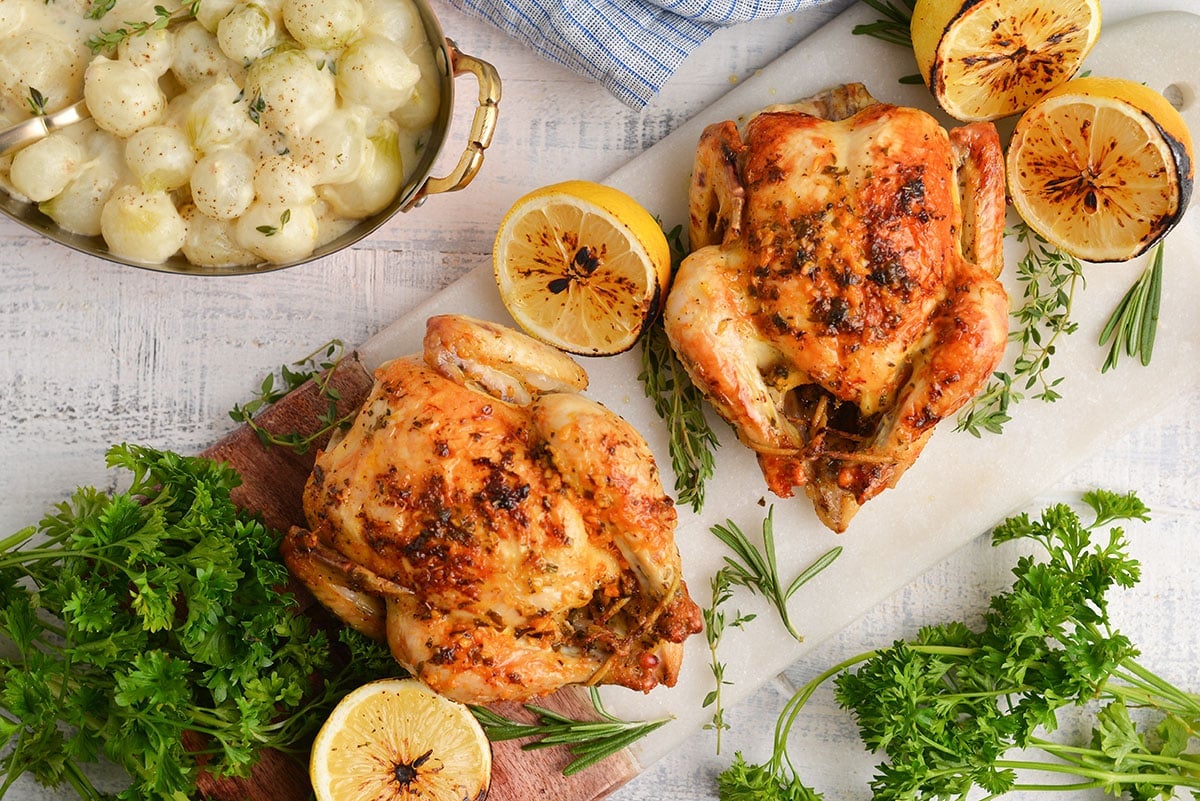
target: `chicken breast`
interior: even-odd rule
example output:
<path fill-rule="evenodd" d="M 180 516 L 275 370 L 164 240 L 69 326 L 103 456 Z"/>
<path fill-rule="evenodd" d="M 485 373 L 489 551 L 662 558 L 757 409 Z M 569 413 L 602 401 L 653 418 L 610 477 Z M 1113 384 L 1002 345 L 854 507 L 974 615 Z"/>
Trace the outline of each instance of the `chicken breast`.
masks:
<path fill-rule="evenodd" d="M 1002 357 L 1007 339 L 1008 301 L 1000 281 L 1005 204 L 1002 151 L 994 126 L 984 123 L 946 131 L 924 111 L 876 102 L 860 84 L 850 84 L 796 105 L 771 107 L 752 117 L 741 132 L 731 120 L 707 127 L 699 143 L 691 185 L 690 253 L 676 274 L 664 311 L 667 336 L 697 386 L 757 456 L 769 490 L 784 498 L 803 486 L 827 527 L 843 532 L 862 503 L 895 484 L 917 457 L 939 421 L 955 413 L 981 389 Z"/>
<path fill-rule="evenodd" d="M 688 595 L 674 538 L 677 511 L 661 484 L 654 458 L 643 438 L 625 420 L 579 393 L 587 384 L 586 373 L 568 356 L 506 328 L 462 317 L 442 316 L 429 319 L 423 356 L 393 360 L 377 369 L 375 387 L 348 433 L 319 455 L 303 499 L 309 530 L 293 529 L 282 546 L 288 566 L 328 608 L 359 630 L 387 642 L 398 662 L 436 691 L 468 703 L 530 699 L 569 684 L 617 684 L 645 691 L 677 681 L 683 641 L 701 628 L 699 609 Z"/>

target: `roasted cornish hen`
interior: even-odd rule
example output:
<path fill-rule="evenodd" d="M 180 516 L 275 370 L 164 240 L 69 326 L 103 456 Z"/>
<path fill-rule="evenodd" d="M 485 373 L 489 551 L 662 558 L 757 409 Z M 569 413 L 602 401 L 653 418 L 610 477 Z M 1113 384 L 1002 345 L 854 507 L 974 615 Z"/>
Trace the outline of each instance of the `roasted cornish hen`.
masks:
<path fill-rule="evenodd" d="M 785 498 L 802 485 L 824 524 L 843 532 L 862 503 L 895 484 L 920 453 L 938 422 L 957 411 L 978 392 L 1001 360 L 1007 337 L 1007 296 L 999 281 L 1005 208 L 1003 164 L 998 134 L 990 123 L 944 130 L 933 117 L 919 110 L 876 102 L 861 85 L 851 84 L 795 105 L 770 107 L 749 119 L 743 132 L 730 120 L 707 127 L 698 146 L 690 194 L 690 253 L 678 271 L 666 303 L 665 324 L 672 345 L 700 389 L 756 455 L 770 491 Z"/>
<path fill-rule="evenodd" d="M 346 435 L 319 454 L 303 500 L 309 530 L 293 529 L 282 544 L 286 564 L 322 603 L 352 627 L 388 643 L 398 662 L 436 691 L 469 703 L 529 699 L 571 684 L 618 684 L 644 691 L 676 683 L 685 638 L 702 627 L 699 609 L 687 594 L 674 537 L 676 510 L 662 487 L 653 457 L 643 438 L 615 413 L 579 394 L 587 385 L 587 374 L 569 357 L 508 328 L 463 317 L 441 316 L 428 320 L 423 356 L 397 359 L 377 368 L 373 390 Z"/>

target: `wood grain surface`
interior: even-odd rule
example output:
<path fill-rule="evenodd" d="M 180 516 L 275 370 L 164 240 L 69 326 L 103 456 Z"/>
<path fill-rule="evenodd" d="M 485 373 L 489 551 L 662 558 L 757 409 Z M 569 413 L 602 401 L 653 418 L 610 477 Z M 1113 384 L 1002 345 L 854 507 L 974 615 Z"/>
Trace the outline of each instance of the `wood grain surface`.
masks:
<path fill-rule="evenodd" d="M 569 178 L 603 180 L 819 29 L 856 0 L 832 0 L 780 18 L 723 29 L 690 58 L 656 101 L 639 113 L 624 107 L 595 84 L 547 62 L 509 37 L 455 10 L 444 0 L 430 0 L 446 31 L 464 51 L 495 63 L 504 83 L 499 125 L 480 174 L 465 191 L 434 197 L 348 251 L 293 270 L 241 278 L 197 279 L 118 267 L 53 245 L 7 219 L 0 221 L 0 529 L 8 533 L 30 524 L 81 484 L 113 489 L 119 478 L 104 469 L 104 454 L 114 442 L 136 442 L 186 453 L 202 451 L 232 432 L 228 409 L 252 395 L 263 375 L 334 338 L 361 344 L 474 269 L 488 266 L 497 224 L 514 199 L 535 187 Z M 1044 501 L 1068 499 L 1093 486 L 1137 490 L 1154 511 L 1153 524 L 1136 529 L 1134 549 L 1144 566 L 1144 582 L 1114 605 L 1114 613 L 1162 675 L 1196 688 L 1200 646 L 1194 627 L 1200 560 L 1191 559 L 1200 522 L 1200 398 L 1199 394 L 1176 400 L 1154 419 L 1134 427 L 1059 482 L 1044 488 Z M 715 776 L 740 751 L 752 762 L 769 758 L 775 719 L 792 686 L 853 654 L 910 634 L 922 624 L 977 614 L 993 591 L 1007 585 L 1010 558 L 980 539 L 915 579 L 728 712 L 724 748 L 716 752 L 711 731 L 698 731 L 611 794 L 612 801 L 706 801 L 717 797 Z M 876 759 L 862 749 L 853 725 L 828 692 L 817 694 L 793 734 L 792 758 L 804 776 L 830 799 L 863 799 Z M 1200 12 L 1200 0 L 1102 0 L 1106 25 L 1155 8 Z M 75 793 L 21 781 L 5 795 L 11 801 L 67 801 Z M 450 140 L 466 131 L 473 109 L 464 102 Z M 1166 293 L 1195 277 L 1169 268 Z M 1096 792 L 1063 793 L 1072 801 L 1100 799 Z M 1054 457 L 1029 442 L 1030 460 Z M 108 775 L 105 790 L 122 788 L 123 777 Z M 1138 381 L 1138 371 L 1121 369 L 1117 380 Z M 1031 801 L 1044 793 L 1011 794 L 1012 801 Z M 848 78 L 862 69 L 843 55 Z M 464 80 L 459 97 L 470 98 L 475 87 Z"/>

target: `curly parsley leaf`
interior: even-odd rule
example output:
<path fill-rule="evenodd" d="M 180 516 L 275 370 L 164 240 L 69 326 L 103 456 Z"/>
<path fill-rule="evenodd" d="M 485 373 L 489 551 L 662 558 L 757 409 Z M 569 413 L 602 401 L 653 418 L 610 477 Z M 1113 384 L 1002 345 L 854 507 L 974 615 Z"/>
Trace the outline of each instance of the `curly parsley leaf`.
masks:
<path fill-rule="evenodd" d="M 278 535 L 230 501 L 240 478 L 228 465 L 139 446 L 121 445 L 109 449 L 108 465 L 128 473 L 128 490 L 110 494 L 84 486 L 34 525 L 0 540 L 0 633 L 11 643 L 10 656 L 0 659 L 0 734 L 7 746 L 0 760 L 0 787 L 27 773 L 48 786 L 69 784 L 85 799 L 101 798 L 81 767 L 103 757 L 126 769 L 132 782 L 121 798 L 194 798 L 200 759 L 214 776 L 244 776 L 266 747 L 299 753 L 337 700 L 364 680 L 397 671 L 386 650 L 355 642 L 356 662 L 337 657 L 345 648 L 298 614 L 295 599 L 284 589 L 287 573 L 277 556 Z M 185 734 L 202 740 L 199 748 L 185 745 Z"/>
<path fill-rule="evenodd" d="M 1042 554 L 1018 557 L 1011 589 L 994 596 L 976 628 L 959 621 L 923 627 L 914 638 L 847 659 L 802 686 L 785 706 L 777 724 L 773 757 L 762 766 L 747 766 L 740 757 L 717 781 L 722 801 L 810 797 L 786 754 L 788 735 L 803 706 L 819 686 L 833 678 L 837 702 L 852 713 L 867 749 L 885 756 L 871 785 L 873 799 L 961 798 L 980 790 L 988 799 L 1018 787 L 1073 790 L 1095 788 L 1136 799 L 1169 798 L 1176 789 L 1200 790 L 1195 747 L 1200 743 L 1200 696 L 1180 689 L 1139 664 L 1136 646 L 1112 626 L 1107 595 L 1112 588 L 1133 588 L 1140 576 L 1140 565 L 1130 556 L 1122 522 L 1149 519 L 1149 510 L 1135 495 L 1100 491 L 1086 493 L 1081 500 L 1092 511 L 1089 522 L 1067 503 L 1049 506 L 1037 520 L 1024 513 L 1007 519 L 993 531 L 992 544 L 1037 543 Z M 1059 711 L 1069 707 L 1091 711 L 1092 735 L 1081 745 L 1048 738 L 1057 728 Z M 1041 777 L 1047 774 L 1067 775 L 1076 781 L 1052 786 Z"/>

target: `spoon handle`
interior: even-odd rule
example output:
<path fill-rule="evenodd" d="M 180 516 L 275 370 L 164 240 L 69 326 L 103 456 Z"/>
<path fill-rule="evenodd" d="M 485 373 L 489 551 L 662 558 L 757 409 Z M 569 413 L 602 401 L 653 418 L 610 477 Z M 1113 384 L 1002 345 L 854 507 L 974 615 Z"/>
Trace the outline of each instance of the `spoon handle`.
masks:
<path fill-rule="evenodd" d="M 85 102 L 81 100 L 49 114 L 36 116 L 0 131 L 0 157 L 7 155 L 40 139 L 57 129 L 82 121 L 90 116 Z"/>

